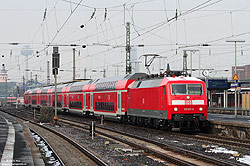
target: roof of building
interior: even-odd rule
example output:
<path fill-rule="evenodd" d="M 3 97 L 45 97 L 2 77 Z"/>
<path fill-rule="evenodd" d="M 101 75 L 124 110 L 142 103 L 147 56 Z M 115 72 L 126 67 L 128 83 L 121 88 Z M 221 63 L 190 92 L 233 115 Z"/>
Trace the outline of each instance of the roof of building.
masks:
<path fill-rule="evenodd" d="M 6 71 L 5 66 L 2 66 L 1 74 L 2 73 L 7 73 L 7 69 Z"/>

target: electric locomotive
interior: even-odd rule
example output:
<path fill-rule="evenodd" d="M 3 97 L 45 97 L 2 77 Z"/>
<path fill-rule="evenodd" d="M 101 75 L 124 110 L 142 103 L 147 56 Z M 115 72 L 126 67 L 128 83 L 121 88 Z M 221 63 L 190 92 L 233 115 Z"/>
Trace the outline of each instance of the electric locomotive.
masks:
<path fill-rule="evenodd" d="M 196 78 L 192 77 L 174 77 L 159 77 L 148 79 L 137 80 L 130 85 L 128 91 L 128 112 L 127 110 L 128 119 L 134 123 L 138 123 L 140 125 L 152 125 L 156 127 L 162 127 L 166 129 L 178 128 L 182 130 L 199 130 L 203 128 L 207 127 L 207 102 L 206 87 L 204 82 Z"/>

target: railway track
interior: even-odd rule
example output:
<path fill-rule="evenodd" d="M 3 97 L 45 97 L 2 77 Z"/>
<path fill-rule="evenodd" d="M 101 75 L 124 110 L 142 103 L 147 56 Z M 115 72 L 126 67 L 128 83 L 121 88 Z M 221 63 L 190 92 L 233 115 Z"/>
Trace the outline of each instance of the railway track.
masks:
<path fill-rule="evenodd" d="M 60 144 L 66 146 L 67 143 L 71 145 L 71 148 L 67 149 L 67 147 L 65 151 L 70 149 L 70 153 L 76 154 L 80 155 L 79 157 L 75 157 L 79 159 L 83 158 L 81 156 L 86 156 L 87 156 L 91 162 L 90 161 L 90 165 L 106 166 L 108 166 L 108 164 L 106 163 L 101 159 L 82 146 L 67 136 L 55 130 L 40 124 L 34 122 L 29 119 L 24 118 L 13 113 L 11 113 L 7 111 L 2 110 L 2 111 L 20 119 L 24 121 L 29 121 L 29 126 L 31 129 L 32 130 L 40 131 L 41 133 L 40 128 L 44 129 L 47 134 L 49 130 L 50 133 L 53 133 L 53 136 L 50 136 L 51 138 L 57 140 L 61 140 L 55 138 L 60 137 L 64 142 Z M 72 147 L 73 147 L 79 151 L 75 153 L 74 153 L 74 149 L 72 149 Z M 82 162 L 88 162 L 85 157 L 85 160 Z M 70 164 L 66 164 L 64 165 L 68 165 Z M 70 166 L 72 164 L 71 162 Z M 79 154 L 80 153 L 82 154 Z M 63 158 L 62 159 L 63 161 Z"/>
<path fill-rule="evenodd" d="M 124 139 L 120 137 L 122 136 L 116 136 L 108 133 L 104 131 L 105 132 L 98 131 L 99 134 L 117 141 L 121 142 L 137 149 L 143 150 L 145 153 L 145 155 L 154 156 L 163 160 L 173 165 L 179 165 L 190 166 L 201 165 L 199 164 L 195 164 L 189 160 L 190 161 L 184 161 L 187 159 L 182 156 L 183 157 L 175 157 L 167 154 L 159 151 L 160 150 L 156 150 L 138 143 L 136 143 L 128 139 Z M 68 125 L 69 125 L 84 129 L 84 130 L 88 130 L 89 129 L 88 125 L 90 124 L 86 123 L 85 122 L 84 126 L 86 127 L 80 126 L 84 124 L 75 124 L 78 122 L 70 122 L 65 120 L 61 120 L 61 118 L 59 122 L 60 124 L 65 123 Z M 25 112 L 26 116 L 33 117 L 33 114 L 30 110 L 29 113 Z M 170 152 L 169 150 L 168 152 Z M 172 151 L 171 153 L 173 153 Z M 177 156 L 179 156 L 178 154 Z"/>
<path fill-rule="evenodd" d="M 97 125 L 98 128 L 112 132 L 121 134 L 121 135 L 147 142 L 159 147 L 160 147 L 166 151 L 171 151 L 179 155 L 183 155 L 198 160 L 214 165 L 243 165 L 241 164 L 236 162 L 230 161 L 226 161 L 221 159 L 217 159 L 213 157 L 210 157 L 206 155 L 181 148 L 167 144 L 161 143 L 157 141 L 150 139 L 133 135 L 126 132 L 118 131 L 103 126 Z M 191 139 L 196 139 L 194 140 L 216 143 L 221 144 L 228 145 L 232 146 L 231 142 L 239 140 L 237 139 L 228 139 L 227 137 L 228 142 L 226 143 L 219 143 L 223 141 L 221 137 L 215 138 L 211 138 L 211 136 L 203 134 L 195 135 L 190 135 L 178 133 L 169 133 L 165 132 L 165 134 L 177 135 L 175 137 L 179 137 Z M 185 164 L 180 161 L 175 161 L 175 159 L 167 159 L 168 155 L 166 158 L 165 154 L 157 154 L 157 151 L 153 151 L 152 149 L 144 149 L 145 152 L 152 154 L 169 162 L 174 163 L 177 165 L 196 165 L 191 162 Z M 130 142 L 125 140 L 118 139 L 122 137 L 121 136 L 117 138 L 112 138 L 129 145 L 142 149 L 145 147 L 138 145 L 140 144 L 133 144 Z M 236 142 L 234 146 L 237 147 L 241 147 L 248 148 L 247 143 L 248 145 L 248 141 L 245 141 L 245 140 L 240 143 Z M 70 120 L 71 122 L 67 121 L 66 122 L 66 118 L 63 123 L 67 123 L 68 125 L 72 125 L 78 127 L 83 127 L 79 125 L 81 124 L 73 124 L 71 118 Z M 89 130 L 88 129 L 89 122 L 85 123 L 77 121 L 73 122 L 76 123 L 80 123 L 85 125 L 85 130 Z M 99 133 L 100 134 L 110 138 L 112 137 L 104 131 L 105 132 L 98 131 Z M 31 111 L 29 116 L 33 117 L 33 111 L 32 113 Z M 205 138 L 205 137 L 209 138 L 209 141 Z M 216 139 L 221 141 L 215 141 Z"/>
<path fill-rule="evenodd" d="M 64 162 L 63 162 L 59 156 L 52 147 L 46 140 L 46 139 L 42 137 L 44 136 L 42 136 L 36 131 L 30 128 L 30 129 L 32 133 L 32 136 L 34 133 L 34 137 L 38 140 L 36 140 L 36 145 L 40 147 L 45 154 L 45 160 L 47 160 L 46 164 L 53 164 L 61 166 L 65 166 Z M 46 156 L 46 152 L 47 154 L 50 150 L 52 152 L 48 154 L 51 154 L 51 157 Z M 52 157 L 53 159 L 50 158 Z M 45 148 L 46 147 L 48 148 Z"/>
<path fill-rule="evenodd" d="M 135 148 L 138 149 L 142 150 L 147 153 L 162 159 L 166 161 L 169 163 L 176 165 L 193 166 L 198 165 L 185 160 L 177 158 L 167 154 L 153 149 L 137 143 L 133 141 L 132 141 L 128 138 L 122 138 L 121 135 L 117 136 L 119 135 L 115 134 L 116 131 L 112 131 L 114 133 L 107 132 L 107 130 L 105 131 L 101 131 L 97 129 L 96 132 L 97 133 L 101 135 L 112 139 L 123 143 Z M 71 122 L 67 120 L 60 119 L 59 122 L 59 123 L 63 124 L 62 123 L 66 124 L 79 128 L 86 130 L 89 130 L 88 123 L 83 124 L 78 122 Z M 125 134 L 122 135 L 125 136 Z M 110 131 L 112 130 L 108 130 Z M 122 133 L 118 133 L 120 134 Z M 128 136 L 127 134 L 126 136 Z"/>
<path fill-rule="evenodd" d="M 243 149 L 247 151 L 250 151 L 250 140 L 244 139 L 233 138 L 222 136 L 213 135 L 209 134 L 201 133 L 190 134 L 186 134 L 178 132 L 164 132 L 164 134 L 169 135 L 170 135 L 183 138 L 187 138 L 193 140 L 205 142 L 217 144 L 222 145 L 226 145 L 230 147 L 235 148 Z M 113 122 L 112 120 L 112 123 L 116 123 L 118 122 Z"/>
<path fill-rule="evenodd" d="M 215 165 L 225 165 L 230 166 L 230 165 L 234 166 L 239 165 L 243 165 L 238 163 L 228 161 L 224 161 L 219 159 L 217 159 L 201 154 L 181 148 L 179 148 L 175 146 L 174 147 L 166 144 L 162 143 L 146 138 L 138 136 L 133 135 L 128 133 L 123 133 L 125 132 L 115 130 L 105 127 L 98 125 L 97 126 L 98 128 L 104 130 L 102 131 L 101 131 L 97 129 L 96 132 L 107 137 L 114 139 L 129 145 L 135 147 L 142 149 L 147 152 L 157 156 L 158 157 L 171 162 L 175 162 L 168 159 L 166 158 L 170 156 L 165 156 L 165 154 L 161 152 L 157 152 L 157 150 L 133 143 L 127 141 L 128 137 L 139 140 L 139 141 L 143 141 L 147 143 L 153 144 L 153 145 L 166 151 L 170 151 L 175 153 L 176 154 L 188 157 L 188 158 L 192 158 L 197 160 L 205 162 L 206 164 Z M 65 119 L 61 119 L 60 122 L 63 123 L 88 130 L 88 123 L 80 122 L 76 121 L 72 122 Z M 183 165 L 183 163 L 179 163 L 179 161 L 175 161 L 177 165 Z M 197 164 L 189 162 L 187 165 L 197 165 Z M 119 134 L 119 136 L 115 136 L 115 132 Z M 123 137 L 126 136 L 126 139 L 121 139 L 121 137 Z M 113 133 L 113 135 L 109 134 L 106 133 L 111 132 Z M 82 124 L 84 125 L 86 126 L 82 126 Z"/>
<path fill-rule="evenodd" d="M 205 142 L 213 143 L 222 145 L 226 145 L 232 147 L 242 148 L 248 150 L 249 152 L 250 148 L 250 140 L 239 139 L 235 138 L 231 138 L 220 136 L 212 135 L 214 136 L 208 135 L 210 134 L 205 134 L 201 133 L 193 135 L 187 134 L 175 133 L 171 133 L 171 135 L 174 135 L 179 137 L 186 138 L 190 139 L 197 140 Z"/>

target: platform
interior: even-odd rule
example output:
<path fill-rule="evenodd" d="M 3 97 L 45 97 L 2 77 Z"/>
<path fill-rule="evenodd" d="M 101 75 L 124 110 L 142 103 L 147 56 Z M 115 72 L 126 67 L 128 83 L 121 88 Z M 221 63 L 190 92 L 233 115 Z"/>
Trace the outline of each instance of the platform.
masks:
<path fill-rule="evenodd" d="M 245 116 L 239 115 L 238 114 L 236 118 L 235 115 L 223 114 L 216 114 L 208 113 L 208 120 L 210 121 L 214 121 L 225 122 L 239 124 L 246 125 L 250 127 L 250 116 Z"/>
<path fill-rule="evenodd" d="M 217 114 L 226 114 L 235 115 L 235 108 L 233 107 L 229 107 L 225 108 L 221 107 L 209 107 L 208 109 L 208 113 Z M 250 117 L 250 110 L 243 109 L 241 108 L 237 108 L 237 115 L 248 116 Z"/>
<path fill-rule="evenodd" d="M 37 165 L 36 163 L 40 163 L 39 165 L 44 165 L 42 160 L 38 158 L 41 156 L 37 156 L 38 160 L 35 158 L 33 159 L 34 154 L 33 154 L 31 149 L 36 148 L 33 142 L 33 139 L 27 139 L 31 134 L 28 130 L 28 134 L 27 132 L 27 128 L 24 126 L 20 124 L 13 118 L 7 114 L 0 111 L 0 160 L 1 166 L 21 165 L 34 166 L 32 165 Z M 33 161 L 35 160 L 36 162 Z"/>
<path fill-rule="evenodd" d="M 232 137 L 247 139 L 250 139 L 250 117 L 248 116 L 237 115 L 237 117 L 234 116 L 236 115 L 222 114 L 216 114 L 208 113 L 208 120 L 210 124 L 210 132 L 217 133 L 227 136 Z"/>

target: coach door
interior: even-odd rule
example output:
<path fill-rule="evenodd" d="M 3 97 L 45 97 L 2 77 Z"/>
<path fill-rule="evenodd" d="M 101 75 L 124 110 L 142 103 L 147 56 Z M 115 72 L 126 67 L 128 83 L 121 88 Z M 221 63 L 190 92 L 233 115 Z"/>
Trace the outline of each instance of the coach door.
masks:
<path fill-rule="evenodd" d="M 40 95 L 38 93 L 38 101 L 37 105 L 40 105 L 41 101 L 40 100 Z"/>
<path fill-rule="evenodd" d="M 53 106 L 53 95 L 50 95 L 50 100 L 51 98 L 50 102 L 50 106 L 54 107 Z"/>
<path fill-rule="evenodd" d="M 90 93 L 90 106 L 92 111 L 94 111 L 93 108 L 93 93 Z"/>
<path fill-rule="evenodd" d="M 166 88 L 165 84 L 162 88 L 161 99 L 161 104 L 160 102 L 161 108 L 159 109 L 163 110 L 166 110 L 167 108 L 167 97 L 168 97 L 166 92 Z"/>
<path fill-rule="evenodd" d="M 117 94 L 117 114 L 120 115 L 121 115 L 121 92 L 120 90 Z"/>
<path fill-rule="evenodd" d="M 67 93 L 67 102 L 66 107 L 69 108 L 69 104 L 68 106 L 69 102 L 69 98 Z"/>
<path fill-rule="evenodd" d="M 83 97 L 83 110 L 86 111 L 86 94 L 84 92 Z"/>
<path fill-rule="evenodd" d="M 65 107 L 64 104 L 64 94 L 62 94 L 62 105 L 61 106 L 62 108 Z"/>

